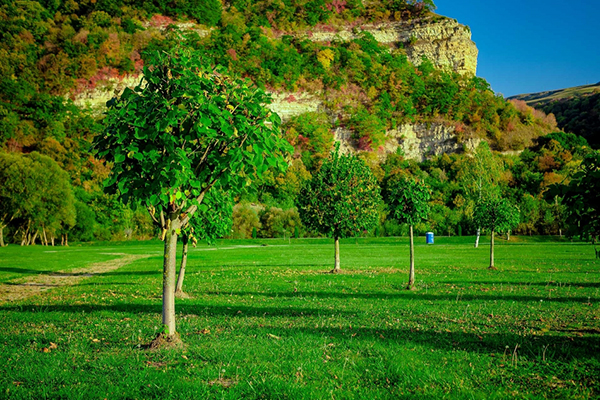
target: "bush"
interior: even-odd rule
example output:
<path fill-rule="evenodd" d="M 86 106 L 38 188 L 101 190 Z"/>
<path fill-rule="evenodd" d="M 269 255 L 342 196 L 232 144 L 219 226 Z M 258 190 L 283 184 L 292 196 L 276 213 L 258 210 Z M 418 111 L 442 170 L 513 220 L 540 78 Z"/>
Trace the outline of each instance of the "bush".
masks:
<path fill-rule="evenodd" d="M 239 239 L 243 239 L 252 237 L 253 230 L 257 231 L 261 229 L 262 225 L 259 219 L 259 211 L 261 207 L 252 205 L 249 203 L 241 203 L 233 207 L 233 219 L 232 238 Z"/>
<path fill-rule="evenodd" d="M 285 210 L 275 207 L 270 207 L 260 212 L 260 221 L 262 225 L 262 229 L 260 231 L 260 236 L 265 238 L 290 237 L 298 231 L 298 233 L 302 231 L 302 226 L 298 212 L 295 208 Z"/>

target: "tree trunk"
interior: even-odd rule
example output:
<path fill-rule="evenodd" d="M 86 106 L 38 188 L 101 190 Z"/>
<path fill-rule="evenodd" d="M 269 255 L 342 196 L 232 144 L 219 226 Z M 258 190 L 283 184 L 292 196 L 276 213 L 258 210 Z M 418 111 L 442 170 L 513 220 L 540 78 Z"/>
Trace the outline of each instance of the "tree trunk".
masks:
<path fill-rule="evenodd" d="M 5 245 L 3 237 L 3 233 L 4 225 L 0 225 L 0 247 L 5 247 Z"/>
<path fill-rule="evenodd" d="M 21 242 L 21 246 L 23 246 L 28 245 L 29 241 L 29 233 L 30 225 L 31 221 L 28 221 L 27 226 L 27 227 L 23 232 L 23 237 Z"/>
<path fill-rule="evenodd" d="M 189 238 L 187 234 L 182 235 L 183 246 L 182 257 L 180 269 L 178 278 L 175 293 L 179 294 L 183 293 L 182 288 L 183 283 L 185 275 L 185 272 L 187 261 L 188 246 Z"/>
<path fill-rule="evenodd" d="M 64 234 L 65 240 L 64 244 L 67 248 L 69 246 L 68 241 L 68 233 L 66 233 Z"/>
<path fill-rule="evenodd" d="M 494 235 L 495 233 L 493 228 L 491 231 L 490 254 L 490 264 L 489 269 L 493 269 L 492 270 L 496 269 L 494 265 Z"/>
<path fill-rule="evenodd" d="M 47 237 L 45 230 L 45 228 L 43 228 L 43 235 L 44 245 L 47 246 L 48 246 L 48 242 Z"/>
<path fill-rule="evenodd" d="M 410 261 L 409 278 L 407 288 L 408 290 L 412 290 L 414 287 L 415 276 L 414 263 L 414 244 L 413 231 L 413 227 L 414 226 L 410 225 L 409 234 L 410 232 Z"/>
<path fill-rule="evenodd" d="M 25 230 L 23 232 L 23 238 L 21 240 L 21 246 L 25 246 L 25 245 L 27 242 L 27 238 L 29 227 Z"/>
<path fill-rule="evenodd" d="M 64 246 L 64 234 L 61 234 L 61 246 Z"/>
<path fill-rule="evenodd" d="M 340 271 L 340 265 L 339 246 L 339 237 L 335 237 L 334 239 L 335 243 L 334 262 L 334 269 L 330 272 L 335 273 L 339 273 Z"/>
<path fill-rule="evenodd" d="M 478 228 L 477 231 L 476 235 L 476 239 L 474 247 L 477 248 L 478 248 L 480 238 L 481 228 Z"/>
<path fill-rule="evenodd" d="M 507 234 L 507 241 L 510 241 L 510 231 L 507 231 L 506 236 Z"/>
<path fill-rule="evenodd" d="M 55 239 L 54 234 L 52 234 L 51 239 L 51 243 L 54 248 L 55 245 Z"/>
<path fill-rule="evenodd" d="M 180 228 L 180 222 L 178 216 L 174 215 L 170 217 L 170 223 L 165 238 L 164 253 L 163 276 L 163 297 L 162 322 L 166 337 L 171 337 L 176 334 L 175 313 L 175 297 L 176 275 L 176 259 L 178 231 Z"/>

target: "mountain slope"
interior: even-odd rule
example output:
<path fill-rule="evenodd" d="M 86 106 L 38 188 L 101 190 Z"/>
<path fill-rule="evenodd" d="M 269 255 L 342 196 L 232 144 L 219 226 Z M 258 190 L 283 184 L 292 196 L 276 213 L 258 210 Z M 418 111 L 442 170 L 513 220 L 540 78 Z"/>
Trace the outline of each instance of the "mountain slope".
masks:
<path fill-rule="evenodd" d="M 548 114 L 554 114 L 559 128 L 567 132 L 570 132 L 581 136 L 587 140 L 591 147 L 596 148 L 600 148 L 600 82 L 596 84 L 581 86 L 551 91 L 529 94 L 524 94 L 511 97 L 508 99 L 525 101 L 529 105 L 534 107 Z"/>
<path fill-rule="evenodd" d="M 507 98 L 507 100 L 520 100 L 524 101 L 529 105 L 538 108 L 537 105 L 542 106 L 550 102 L 568 99 L 575 97 L 586 95 L 590 95 L 597 91 L 600 91 L 600 81 L 599 83 L 579 86 L 542 92 L 516 95 Z"/>

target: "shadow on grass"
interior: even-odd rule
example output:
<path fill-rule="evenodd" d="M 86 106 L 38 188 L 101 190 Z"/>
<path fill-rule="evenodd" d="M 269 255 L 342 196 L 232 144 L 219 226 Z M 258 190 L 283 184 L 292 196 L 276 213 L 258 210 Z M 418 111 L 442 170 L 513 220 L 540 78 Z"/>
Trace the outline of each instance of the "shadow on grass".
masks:
<path fill-rule="evenodd" d="M 159 270 L 153 271 L 132 271 L 128 272 L 122 271 L 114 271 L 98 273 L 83 272 L 77 273 L 64 273 L 55 271 L 26 269 L 22 268 L 12 268 L 0 267 L 0 272 L 5 272 L 32 275 L 45 275 L 61 277 L 79 277 L 102 276 L 121 276 L 150 275 L 160 275 L 163 273 Z"/>
<path fill-rule="evenodd" d="M 446 351 L 464 351 L 476 353 L 495 354 L 504 354 L 506 361 L 510 363 L 512 354 L 518 344 L 517 353 L 519 357 L 523 355 L 534 358 L 541 358 L 545 348 L 547 359 L 566 361 L 574 359 L 591 359 L 600 360 L 600 342 L 597 335 L 593 336 L 568 336 L 564 335 L 524 336 L 510 332 L 494 333 L 475 333 L 455 331 L 450 332 L 428 329 L 417 330 L 408 328 L 358 328 L 352 327 L 336 328 L 332 327 L 316 328 L 295 328 L 271 327 L 263 330 L 283 338 L 300 334 L 308 334 L 324 336 L 339 340 L 360 340 L 386 342 L 405 345 L 416 344 Z"/>
<path fill-rule="evenodd" d="M 305 324 L 303 316 L 327 316 L 333 314 L 344 315 L 351 317 L 357 314 L 344 311 L 304 308 L 245 307 L 208 306 L 183 304 L 178 306 L 178 313 L 203 316 L 228 316 L 233 318 L 264 317 L 282 317 L 296 318 L 295 321 L 288 321 L 283 325 L 259 325 L 257 321 L 246 327 L 244 333 L 249 336 L 265 337 L 276 335 L 285 343 L 286 339 L 310 335 L 325 337 L 338 345 L 342 342 L 378 342 L 382 344 L 403 345 L 408 348 L 412 345 L 420 345 L 434 350 L 453 351 L 463 351 L 481 354 L 496 354 L 499 358 L 499 362 L 509 364 L 516 345 L 519 358 L 524 355 L 533 359 L 541 359 L 543 354 L 548 361 L 568 361 L 576 359 L 600 360 L 600 332 L 588 329 L 548 332 L 543 336 L 518 334 L 509 331 L 492 333 L 451 331 L 426 328 L 430 322 L 425 317 L 419 329 L 404 327 L 389 327 L 383 328 L 357 327 L 348 320 L 346 326 L 332 327 L 294 327 L 294 322 L 301 326 Z M 77 313 L 112 312 L 161 314 L 161 304 L 122 304 L 97 306 L 91 305 L 36 305 L 0 307 L 1 311 L 26 312 L 68 312 Z M 193 341 L 193 335 L 203 335 L 192 331 L 182 333 Z"/>
<path fill-rule="evenodd" d="M 454 301 L 493 301 L 497 300 L 506 301 L 531 302 L 551 302 L 570 303 L 575 302 L 588 303 L 591 301 L 600 301 L 598 298 L 585 296 L 571 297 L 565 297 L 531 296 L 508 294 L 504 295 L 490 294 L 475 295 L 471 294 L 464 294 L 459 291 L 452 294 L 428 294 L 421 291 L 411 291 L 399 289 L 397 293 L 350 293 L 328 292 L 304 292 L 300 291 L 294 292 L 266 292 L 234 291 L 218 292 L 210 291 L 206 294 L 216 295 L 257 296 L 274 298 L 278 297 L 293 298 L 307 297 L 312 298 L 369 299 L 398 299 L 396 298 L 411 300 Z"/>
<path fill-rule="evenodd" d="M 208 316 L 255 317 L 263 317 L 270 316 L 275 317 L 330 316 L 333 314 L 338 315 L 355 316 L 358 312 L 342 311 L 332 309 L 308 308 L 296 307 L 292 308 L 239 306 L 233 305 L 229 306 L 194 304 L 187 304 L 180 302 L 176 307 L 177 314 L 178 313 Z M 158 299 L 156 304 L 123 304 L 102 305 L 84 304 L 72 305 L 68 304 L 42 305 L 8 305 L 0 306 L 0 311 L 13 312 L 29 312 L 36 313 L 41 311 L 46 312 L 86 313 L 107 311 L 123 313 L 144 314 L 144 313 L 155 314 L 159 314 L 163 311 Z"/>
<path fill-rule="evenodd" d="M 50 274 L 55 272 L 56 271 L 37 270 L 20 268 L 0 267 L 0 272 L 5 272 L 21 274 L 27 274 L 31 275 L 42 274 Z"/>
<path fill-rule="evenodd" d="M 600 287 L 600 282 L 561 282 L 557 281 L 543 282 L 524 282 L 504 281 L 500 280 L 498 281 L 441 281 L 435 282 L 440 284 L 467 285 L 498 285 L 529 286 L 539 286 L 551 288 L 553 289 L 558 287 L 562 288 L 571 286 L 572 287 L 589 287 L 591 288 Z"/>

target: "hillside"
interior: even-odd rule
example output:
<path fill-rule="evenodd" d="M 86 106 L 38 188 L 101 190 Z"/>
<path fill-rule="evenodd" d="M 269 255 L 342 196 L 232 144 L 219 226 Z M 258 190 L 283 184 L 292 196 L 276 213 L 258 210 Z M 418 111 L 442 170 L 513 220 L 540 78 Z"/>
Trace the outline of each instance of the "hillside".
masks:
<path fill-rule="evenodd" d="M 103 191 L 103 182 L 112 168 L 90 153 L 91 139 L 103 130 L 102 118 L 105 101 L 141 81 L 141 72 L 154 53 L 182 46 L 202 51 L 205 65 L 225 67 L 229 73 L 247 78 L 274 97 L 270 108 L 283 119 L 282 134 L 294 149 L 288 160 L 290 168 L 284 175 L 268 175 L 264 181 L 237 194 L 232 237 L 275 236 L 299 221 L 294 205 L 301 187 L 319 168 L 337 140 L 343 151 L 357 153 L 369 166 L 381 184 L 400 171 L 418 176 L 432 186 L 432 215 L 423 228 L 452 235 L 474 231 L 470 217 L 473 205 L 469 187 L 474 152 L 498 167 L 479 169 L 496 171 L 494 187 L 527 211 L 520 232 L 557 232 L 557 211 L 542 198 L 545 187 L 566 177 L 582 157 L 582 144 L 564 133 L 547 134 L 558 131 L 554 118 L 518 100 L 508 101 L 494 94 L 486 80 L 476 76 L 477 50 L 469 28 L 452 19 L 435 14 L 433 1 L 290 0 L 285 2 L 211 1 L 176 3 L 129 1 L 40 2 L 0 0 L 0 146 L 0 163 L 29 166 L 44 183 L 45 166 L 54 163 L 68 176 L 69 206 L 60 217 L 42 222 L 40 215 L 14 199 L 25 192 L 0 194 L 0 236 L 5 226 L 12 242 L 28 243 L 42 236 L 70 235 L 76 240 L 106 240 L 155 235 L 148 213 L 132 204 L 124 206 Z M 386 218 L 385 204 L 381 204 L 379 234 L 400 234 L 402 227 Z M 47 201 L 34 206 L 47 208 Z"/>
<path fill-rule="evenodd" d="M 558 126 L 562 130 L 576 134 L 586 139 L 592 148 L 600 148 L 600 83 L 596 84 L 581 86 L 551 91 L 514 96 L 508 99 L 525 101 L 529 105 L 544 112 L 555 116 Z"/>
<path fill-rule="evenodd" d="M 522 94 L 509 97 L 506 100 L 522 100 L 532 107 L 541 108 L 548 103 L 555 101 L 560 101 L 582 96 L 593 94 L 600 91 L 600 82 L 595 84 L 585 85 L 536 93 Z"/>

